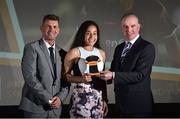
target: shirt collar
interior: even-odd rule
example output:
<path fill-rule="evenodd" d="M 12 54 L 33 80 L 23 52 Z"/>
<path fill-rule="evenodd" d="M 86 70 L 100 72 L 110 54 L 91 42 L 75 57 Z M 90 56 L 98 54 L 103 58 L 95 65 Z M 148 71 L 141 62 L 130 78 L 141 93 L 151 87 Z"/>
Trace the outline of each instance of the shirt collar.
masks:
<path fill-rule="evenodd" d="M 53 46 L 49 45 L 49 43 L 43 38 L 42 38 L 47 48 L 51 47 L 55 48 L 55 43 Z"/>
<path fill-rule="evenodd" d="M 138 34 L 134 39 L 129 41 L 125 41 L 125 43 L 128 43 L 129 42 L 133 45 L 137 39 L 138 39 L 140 35 Z"/>

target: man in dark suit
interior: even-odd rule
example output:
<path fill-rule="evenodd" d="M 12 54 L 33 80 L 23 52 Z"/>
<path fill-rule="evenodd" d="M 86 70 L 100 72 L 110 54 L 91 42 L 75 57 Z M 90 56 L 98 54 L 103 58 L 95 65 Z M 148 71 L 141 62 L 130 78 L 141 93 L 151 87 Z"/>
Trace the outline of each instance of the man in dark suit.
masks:
<path fill-rule="evenodd" d="M 153 100 L 153 98 L 151 90 L 151 79 L 150 75 L 152 70 L 152 66 L 154 62 L 155 58 L 155 50 L 154 45 L 149 42 L 145 40 L 139 35 L 140 27 L 139 19 L 138 18 L 135 14 L 131 13 L 126 13 L 121 19 L 121 25 L 123 34 L 125 37 L 125 42 L 122 43 L 116 47 L 114 55 L 111 66 L 110 71 L 101 72 L 101 78 L 108 80 L 114 79 L 115 103 L 116 101 L 117 111 L 118 117 L 150 117 L 152 112 Z"/>
<path fill-rule="evenodd" d="M 55 44 L 56 37 L 57 37 L 60 31 L 59 24 L 60 24 L 59 17 L 55 15 L 51 14 L 47 14 L 49 15 L 44 16 L 41 27 L 42 37 L 41 39 L 31 43 L 27 44 L 24 49 L 24 52 L 22 60 L 22 70 L 23 76 L 25 81 L 22 93 L 22 96 L 19 108 L 23 110 L 24 112 L 24 116 L 29 118 L 34 117 L 48 118 L 55 117 L 59 118 L 61 113 L 61 109 L 62 103 L 65 99 L 67 97 L 69 89 L 67 84 L 66 86 L 62 77 L 63 63 L 62 63 L 64 56 L 61 54 L 65 55 L 65 51 L 59 47 Z M 51 49 L 53 50 L 48 50 Z"/>

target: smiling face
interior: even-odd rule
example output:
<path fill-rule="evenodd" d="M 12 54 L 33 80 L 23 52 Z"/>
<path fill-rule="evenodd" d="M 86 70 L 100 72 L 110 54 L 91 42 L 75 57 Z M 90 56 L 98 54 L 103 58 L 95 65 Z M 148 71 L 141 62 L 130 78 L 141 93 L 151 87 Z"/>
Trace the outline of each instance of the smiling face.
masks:
<path fill-rule="evenodd" d="M 132 15 L 128 16 L 122 19 L 121 26 L 124 37 L 129 41 L 134 39 L 139 33 L 140 29 L 140 25 L 138 21 L 138 18 L 136 16 Z"/>
<path fill-rule="evenodd" d="M 59 26 L 58 21 L 54 20 L 45 20 L 41 27 L 41 29 L 42 35 L 45 40 L 55 40 L 58 35 L 60 31 L 60 30 Z"/>
<path fill-rule="evenodd" d="M 85 46 L 92 46 L 93 47 L 97 40 L 97 30 L 96 26 L 92 25 L 90 25 L 87 29 L 85 33 L 85 39 L 84 37 L 85 42 Z"/>

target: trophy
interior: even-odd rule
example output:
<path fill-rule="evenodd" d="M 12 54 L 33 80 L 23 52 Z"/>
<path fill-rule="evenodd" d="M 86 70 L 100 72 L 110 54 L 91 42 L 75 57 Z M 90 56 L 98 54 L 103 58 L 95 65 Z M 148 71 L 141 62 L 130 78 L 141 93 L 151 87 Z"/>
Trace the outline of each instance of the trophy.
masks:
<path fill-rule="evenodd" d="M 91 75 L 92 76 L 98 76 L 100 75 L 100 71 L 102 71 L 104 67 L 104 63 L 98 56 L 92 55 L 86 58 L 87 59 L 80 58 L 78 63 L 81 73 L 83 74 L 87 73 Z"/>

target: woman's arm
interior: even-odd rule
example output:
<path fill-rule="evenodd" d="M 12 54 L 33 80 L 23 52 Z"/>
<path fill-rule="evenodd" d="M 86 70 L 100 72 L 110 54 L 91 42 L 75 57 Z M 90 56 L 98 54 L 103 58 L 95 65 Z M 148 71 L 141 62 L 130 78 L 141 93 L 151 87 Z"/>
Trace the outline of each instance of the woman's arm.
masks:
<path fill-rule="evenodd" d="M 87 74 L 86 74 L 82 76 L 74 76 L 72 72 L 73 64 L 74 66 L 75 60 L 76 62 L 78 58 L 79 60 L 80 54 L 79 49 L 77 48 L 73 48 L 75 49 L 70 50 L 67 54 L 64 61 L 65 72 L 65 76 L 66 76 L 68 82 L 73 83 L 86 83 L 90 81 L 92 81 L 91 76 Z"/>

